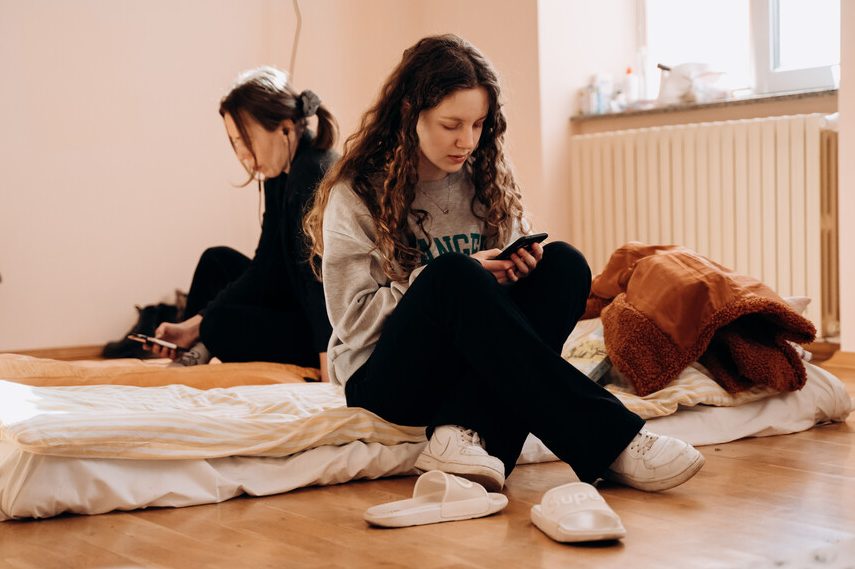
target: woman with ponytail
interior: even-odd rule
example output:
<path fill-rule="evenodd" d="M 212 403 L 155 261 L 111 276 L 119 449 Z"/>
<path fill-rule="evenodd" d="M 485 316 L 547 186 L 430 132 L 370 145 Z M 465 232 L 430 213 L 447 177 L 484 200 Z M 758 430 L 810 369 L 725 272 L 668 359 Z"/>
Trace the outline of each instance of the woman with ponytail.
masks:
<path fill-rule="evenodd" d="M 325 308 L 322 285 L 314 277 L 308 257 L 307 240 L 302 227 L 302 216 L 313 199 L 317 186 L 337 157 L 332 149 L 339 131 L 335 119 L 316 94 L 309 90 L 297 92 L 288 84 L 286 73 L 271 67 L 262 67 L 242 74 L 229 92 L 221 101 L 219 111 L 234 151 L 249 175 L 245 186 L 255 180 L 264 186 L 265 209 L 260 239 L 253 260 L 228 247 L 213 247 L 204 252 L 196 268 L 189 293 L 183 323 L 162 323 L 155 335 L 189 350 L 177 359 L 187 365 L 207 362 L 212 356 L 228 362 L 247 361 L 273 361 L 321 368 L 322 379 L 326 379 L 326 350 L 331 331 Z M 180 355 L 173 350 L 154 347 L 156 354 L 175 358 Z M 317 117 L 316 133 L 309 129 L 310 117 Z"/>

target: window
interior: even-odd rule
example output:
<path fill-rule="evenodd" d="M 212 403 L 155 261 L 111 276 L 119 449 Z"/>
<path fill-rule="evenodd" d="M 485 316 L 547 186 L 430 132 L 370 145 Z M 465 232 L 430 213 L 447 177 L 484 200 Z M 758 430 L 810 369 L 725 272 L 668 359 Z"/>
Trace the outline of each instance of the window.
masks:
<path fill-rule="evenodd" d="M 658 92 L 659 72 L 655 66 L 660 63 L 671 66 L 683 63 L 706 63 L 711 71 L 725 72 L 718 85 L 731 90 L 751 89 L 756 93 L 762 93 L 836 87 L 835 71 L 839 69 L 840 49 L 840 0 L 639 0 L 641 64 L 646 77 L 645 98 L 655 98 Z"/>
<path fill-rule="evenodd" d="M 840 54 L 840 0 L 752 0 L 752 30 L 754 37 L 754 70 L 756 91 L 761 93 L 816 88 L 835 88 L 837 83 L 836 72 L 839 68 Z"/>
<path fill-rule="evenodd" d="M 671 67 L 684 63 L 707 63 L 711 71 L 725 72 L 718 84 L 729 89 L 744 89 L 750 87 L 752 78 L 749 55 L 750 51 L 750 12 L 747 0 L 646 0 L 646 9 L 642 13 L 646 18 L 646 40 L 647 50 L 644 68 L 646 73 L 646 98 L 657 98 L 660 74 L 656 66 L 662 64 Z"/>

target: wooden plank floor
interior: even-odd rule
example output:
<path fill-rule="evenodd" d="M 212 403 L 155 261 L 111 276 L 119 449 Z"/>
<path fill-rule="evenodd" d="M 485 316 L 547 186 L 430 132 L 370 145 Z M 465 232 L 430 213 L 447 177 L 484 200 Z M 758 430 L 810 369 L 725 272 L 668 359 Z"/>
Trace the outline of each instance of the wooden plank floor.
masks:
<path fill-rule="evenodd" d="M 484 519 L 395 530 L 371 529 L 361 519 L 362 512 L 371 505 L 409 496 L 414 477 L 350 483 L 334 487 L 312 488 L 264 498 L 240 498 L 216 505 L 87 516 L 67 516 L 41 521 L 0 523 L 0 568 L 239 567 L 303 567 L 310 568 L 405 567 L 443 568 L 476 567 L 495 569 L 507 567 L 646 568 L 725 568 L 806 550 L 842 539 L 855 538 L 855 413 L 846 423 L 818 427 L 803 433 L 700 447 L 707 460 L 705 468 L 690 482 L 668 492 L 651 494 L 606 484 L 599 489 L 621 517 L 629 535 L 619 543 L 573 546 L 554 543 L 529 522 L 529 509 L 549 488 L 568 481 L 568 468 L 558 463 L 518 467 L 505 487 L 511 503 L 503 513 Z M 846 382 L 851 395 L 855 397 L 855 367 L 827 366 Z"/>

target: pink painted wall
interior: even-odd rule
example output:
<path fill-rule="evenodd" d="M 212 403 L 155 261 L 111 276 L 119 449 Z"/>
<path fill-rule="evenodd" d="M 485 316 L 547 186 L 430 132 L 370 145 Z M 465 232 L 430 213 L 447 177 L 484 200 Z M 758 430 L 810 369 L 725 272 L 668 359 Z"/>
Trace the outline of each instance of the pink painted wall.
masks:
<path fill-rule="evenodd" d="M 636 48 L 635 21 L 636 0 L 601 0 L 594 2 L 583 0 L 540 0 L 538 16 L 539 66 L 541 70 L 539 95 L 541 106 L 539 134 L 542 150 L 542 189 L 543 203 L 540 208 L 545 226 L 550 228 L 551 236 L 571 242 L 578 240 L 580 228 L 571 227 L 569 214 L 571 207 L 569 189 L 572 172 L 570 157 L 570 117 L 576 113 L 577 91 L 588 83 L 592 75 L 599 72 L 610 72 L 617 82 L 627 66 L 632 66 Z M 591 267 L 596 271 L 602 267 Z"/>
<path fill-rule="evenodd" d="M 269 0 L 181 0 L 112 1 L 0 0 L 0 105 L 3 121 L 0 149 L 0 350 L 95 344 L 120 336 L 135 319 L 133 303 L 148 303 L 171 297 L 173 288 L 188 286 L 197 257 L 207 245 L 226 244 L 251 253 L 258 235 L 257 200 L 254 189 L 236 189 L 230 184 L 241 180 L 241 170 L 230 149 L 217 110 L 219 99 L 240 70 L 263 63 L 284 63 L 266 42 L 277 29 L 264 21 L 279 3 Z"/>

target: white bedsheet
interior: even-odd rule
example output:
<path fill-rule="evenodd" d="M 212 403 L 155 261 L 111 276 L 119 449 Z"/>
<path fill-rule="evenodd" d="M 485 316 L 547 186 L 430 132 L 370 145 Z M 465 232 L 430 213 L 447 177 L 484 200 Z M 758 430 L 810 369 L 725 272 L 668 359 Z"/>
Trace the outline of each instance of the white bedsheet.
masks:
<path fill-rule="evenodd" d="M 52 387 L 35 387 L 0 379 L 0 441 L 7 441 L 30 453 L 73 458 L 91 458 L 159 460 L 204 459 L 238 456 L 286 457 L 318 446 L 343 445 L 354 441 L 373 442 L 389 445 L 424 442 L 424 429 L 390 424 L 365 409 L 347 407 L 341 388 L 328 384 L 245 385 L 225 388 L 198 389 L 184 385 L 141 387 L 122 385 L 95 385 Z M 646 419 L 669 415 L 681 408 L 702 405 L 730 407 L 769 397 L 774 393 L 767 389 L 751 390 L 735 394 L 728 393 L 712 379 L 704 368 L 696 364 L 688 367 L 667 387 L 642 398 L 615 385 L 607 386 L 628 409 Z"/>
<path fill-rule="evenodd" d="M 202 460 L 150 460 L 87 458 L 73 458 L 32 454 L 11 443 L 0 443 L 0 519 L 50 517 L 64 512 L 92 514 L 157 506 L 177 507 L 220 502 L 242 494 L 258 496 L 285 492 L 305 486 L 334 484 L 352 480 L 412 473 L 412 466 L 424 443 L 403 443 L 391 446 L 357 441 L 341 446 L 321 446 L 287 458 L 231 457 Z M 852 408 L 852 403 L 842 383 L 826 371 L 808 364 L 808 382 L 804 389 L 733 407 L 696 406 L 668 416 L 649 420 L 647 426 L 652 431 L 679 437 L 695 445 L 718 444 L 741 438 L 798 432 L 824 422 L 845 420 Z M 519 463 L 543 462 L 556 459 L 535 437 L 529 437 L 521 455 Z"/>
<path fill-rule="evenodd" d="M 32 454 L 8 443 L 0 443 L 0 520 L 12 518 L 44 518 L 64 513 L 93 514 L 150 507 L 180 507 L 221 502 L 242 494 L 257 496 L 276 494 L 307 486 L 336 484 L 351 480 L 412 473 L 413 463 L 425 443 L 406 443 L 390 446 L 374 443 L 353 442 L 346 445 L 320 447 L 286 458 L 248 457 L 229 457 L 203 460 L 195 459 L 167 461 L 107 459 L 81 459 Z"/>
<path fill-rule="evenodd" d="M 853 402 L 841 381 L 830 372 L 806 362 L 807 382 L 800 391 L 784 393 L 750 403 L 732 407 L 711 407 L 704 405 L 682 408 L 677 413 L 648 421 L 649 428 L 657 432 L 677 437 L 697 446 L 723 443 L 751 436 L 759 437 L 786 434 L 803 431 L 817 424 L 845 421 L 853 408 Z"/>
<path fill-rule="evenodd" d="M 318 446 L 347 444 L 356 440 L 390 445 L 424 441 L 424 427 L 407 427 L 388 423 L 365 409 L 347 407 L 342 389 L 328 383 L 292 383 L 268 385 L 244 385 L 226 388 L 200 389 L 178 384 L 155 387 L 142 387 L 122 385 L 95 385 L 52 387 L 35 387 L 0 379 L 0 438 L 32 453 L 75 458 L 110 458 L 158 460 L 205 459 L 233 456 L 285 457 Z"/>

